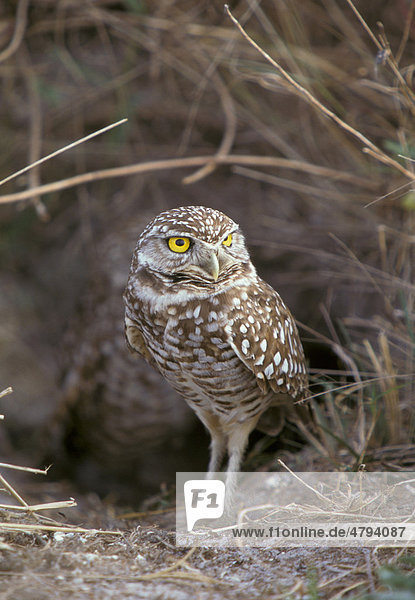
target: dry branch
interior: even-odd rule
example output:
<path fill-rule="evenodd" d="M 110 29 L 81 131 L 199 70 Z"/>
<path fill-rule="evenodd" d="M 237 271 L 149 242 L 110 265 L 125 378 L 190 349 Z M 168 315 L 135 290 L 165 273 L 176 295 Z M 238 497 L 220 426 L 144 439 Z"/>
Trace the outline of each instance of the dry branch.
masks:
<path fill-rule="evenodd" d="M 100 180 L 120 177 L 124 177 L 158 171 L 202 166 L 214 163 L 220 165 L 244 165 L 283 168 L 303 172 L 309 174 L 346 182 L 371 189 L 375 187 L 374 182 L 351 174 L 326 167 L 295 160 L 266 156 L 244 155 L 230 155 L 224 156 L 198 156 L 152 161 L 92 172 L 53 182 L 28 190 L 0 196 L 0 204 L 12 203 L 30 199 L 34 196 L 47 194 Z"/>

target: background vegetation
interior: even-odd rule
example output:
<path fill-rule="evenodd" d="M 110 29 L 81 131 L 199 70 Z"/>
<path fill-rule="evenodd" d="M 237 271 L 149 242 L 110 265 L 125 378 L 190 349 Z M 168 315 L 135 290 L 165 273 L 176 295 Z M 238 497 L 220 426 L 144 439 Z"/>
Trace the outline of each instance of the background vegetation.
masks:
<path fill-rule="evenodd" d="M 415 198 L 413 180 L 415 95 L 413 88 L 415 36 L 414 1 L 284 0 L 231 2 L 230 11 L 258 47 L 246 38 L 220 2 L 176 0 L 79 1 L 21 0 L 0 6 L 0 179 L 52 152 L 125 116 L 129 121 L 34 168 L 0 187 L 0 382 L 14 387 L 14 394 L 1 399 L 1 411 L 7 418 L 0 431 L 2 454 L 37 466 L 47 455 L 56 465 L 55 477 L 68 476 L 72 486 L 111 495 L 108 500 L 144 497 L 172 479 L 175 470 L 205 469 L 207 439 L 185 406 L 156 376 L 127 356 L 122 336 L 122 293 L 135 240 L 144 224 L 159 211 L 184 204 L 202 204 L 223 210 L 242 225 L 259 272 L 280 292 L 299 321 L 310 367 L 314 427 L 303 431 L 295 452 L 289 434 L 282 440 L 292 468 L 335 469 L 412 469 L 414 462 L 414 238 Z M 292 588 L 292 597 L 350 597 L 355 587 L 372 591 L 401 580 L 376 575 L 381 562 L 396 561 L 396 552 L 380 557 L 370 554 L 344 555 L 348 584 L 329 571 L 342 560 L 339 554 L 316 558 L 313 574 L 287 568 L 283 584 L 265 578 L 265 555 L 228 556 L 229 561 L 245 561 L 258 576 L 258 594 L 274 598 Z M 265 449 L 264 440 L 254 437 L 248 464 L 274 466 L 282 442 Z M 192 564 L 218 578 L 218 557 L 195 553 Z M 244 597 L 243 568 L 229 567 L 235 582 L 228 594 Z M 30 574 L 46 555 L 27 553 L 21 559 Z M 91 524 L 93 510 L 89 499 L 81 516 Z M 224 594 L 200 582 L 199 593 Z M 55 492 L 39 485 L 34 494 Z M 161 542 L 151 540 L 148 556 Z"/>

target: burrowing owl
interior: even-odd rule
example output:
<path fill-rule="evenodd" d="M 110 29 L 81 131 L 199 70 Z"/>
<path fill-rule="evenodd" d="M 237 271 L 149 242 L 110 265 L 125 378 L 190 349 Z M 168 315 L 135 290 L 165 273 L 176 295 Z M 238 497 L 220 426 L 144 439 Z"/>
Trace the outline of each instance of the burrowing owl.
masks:
<path fill-rule="evenodd" d="M 303 350 L 293 317 L 276 291 L 258 277 L 246 247 L 244 237 L 237 224 L 222 212 L 201 206 L 188 206 L 163 212 L 147 225 L 140 237 L 134 253 L 124 298 L 126 307 L 125 329 L 128 345 L 153 365 L 184 398 L 210 432 L 211 446 L 209 473 L 219 471 L 226 450 L 229 458 L 227 469 L 229 473 L 239 470 L 250 432 L 258 425 L 261 415 L 271 407 L 293 405 L 292 400 L 304 399 L 307 389 L 307 377 Z"/>

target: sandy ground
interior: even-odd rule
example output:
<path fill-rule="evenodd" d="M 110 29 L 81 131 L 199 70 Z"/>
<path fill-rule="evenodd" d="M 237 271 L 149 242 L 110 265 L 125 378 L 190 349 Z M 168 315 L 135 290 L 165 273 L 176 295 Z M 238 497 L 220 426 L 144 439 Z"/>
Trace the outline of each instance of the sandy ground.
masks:
<path fill-rule="evenodd" d="M 296 548 L 267 550 L 256 548 L 245 549 L 177 548 L 175 544 L 174 521 L 174 507 L 129 517 L 124 510 L 100 501 L 95 494 L 77 497 L 78 506 L 53 513 L 54 520 L 46 524 L 53 528 L 67 522 L 88 529 L 99 529 L 106 532 L 75 533 L 59 531 L 17 532 L 5 532 L 0 535 L 0 572 L 2 579 L 1 598 L 17 600 L 39 600 L 49 598 L 98 599 L 123 598 L 175 599 L 196 598 L 202 600 L 231 599 L 246 600 L 257 598 L 275 599 L 279 598 L 304 599 L 352 598 L 366 590 L 374 590 L 380 565 L 395 562 L 401 553 L 398 549 L 316 549 Z M 46 525 L 33 517 L 16 516 L 9 510 L 0 512 L 1 527 L 18 523 L 25 527 Z M 66 486 L 45 484 L 48 500 L 60 493 L 60 498 L 71 489 Z"/>

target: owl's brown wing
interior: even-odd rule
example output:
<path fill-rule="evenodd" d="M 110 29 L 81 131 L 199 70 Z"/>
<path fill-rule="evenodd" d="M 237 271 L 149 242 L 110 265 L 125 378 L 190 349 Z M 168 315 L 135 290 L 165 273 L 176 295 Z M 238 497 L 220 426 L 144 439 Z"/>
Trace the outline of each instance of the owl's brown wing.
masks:
<path fill-rule="evenodd" d="M 125 321 L 125 326 L 124 328 L 127 345 L 130 351 L 137 353 L 144 358 L 149 361 L 150 355 L 146 347 L 143 335 L 142 334 L 134 322 L 126 316 Z"/>
<path fill-rule="evenodd" d="M 140 330 L 138 323 L 135 319 L 135 317 L 129 309 L 130 305 L 129 289 L 125 291 L 126 306 L 124 328 L 127 345 L 130 351 L 137 353 L 141 356 L 153 367 L 157 368 L 155 360 L 147 348 L 145 340 Z M 135 314 L 139 313 L 142 304 L 136 300 L 134 301 Z"/>
<path fill-rule="evenodd" d="M 125 312 L 124 329 L 127 345 L 130 351 L 137 353 L 147 361 L 152 366 L 157 368 L 156 362 L 148 349 L 143 335 L 140 328 L 139 321 L 145 321 L 142 301 L 138 298 L 134 292 L 134 282 L 131 282 L 129 278 L 123 297 L 125 305 Z"/>
<path fill-rule="evenodd" d="M 297 399 L 301 399 L 305 396 L 307 389 L 307 378 L 304 354 L 294 319 L 282 300 L 275 290 L 259 278 L 255 284 L 238 293 L 234 298 L 226 329 L 228 340 L 238 357 L 252 372 L 256 376 L 258 385 L 265 394 L 269 387 L 277 393 L 287 394 Z"/>

